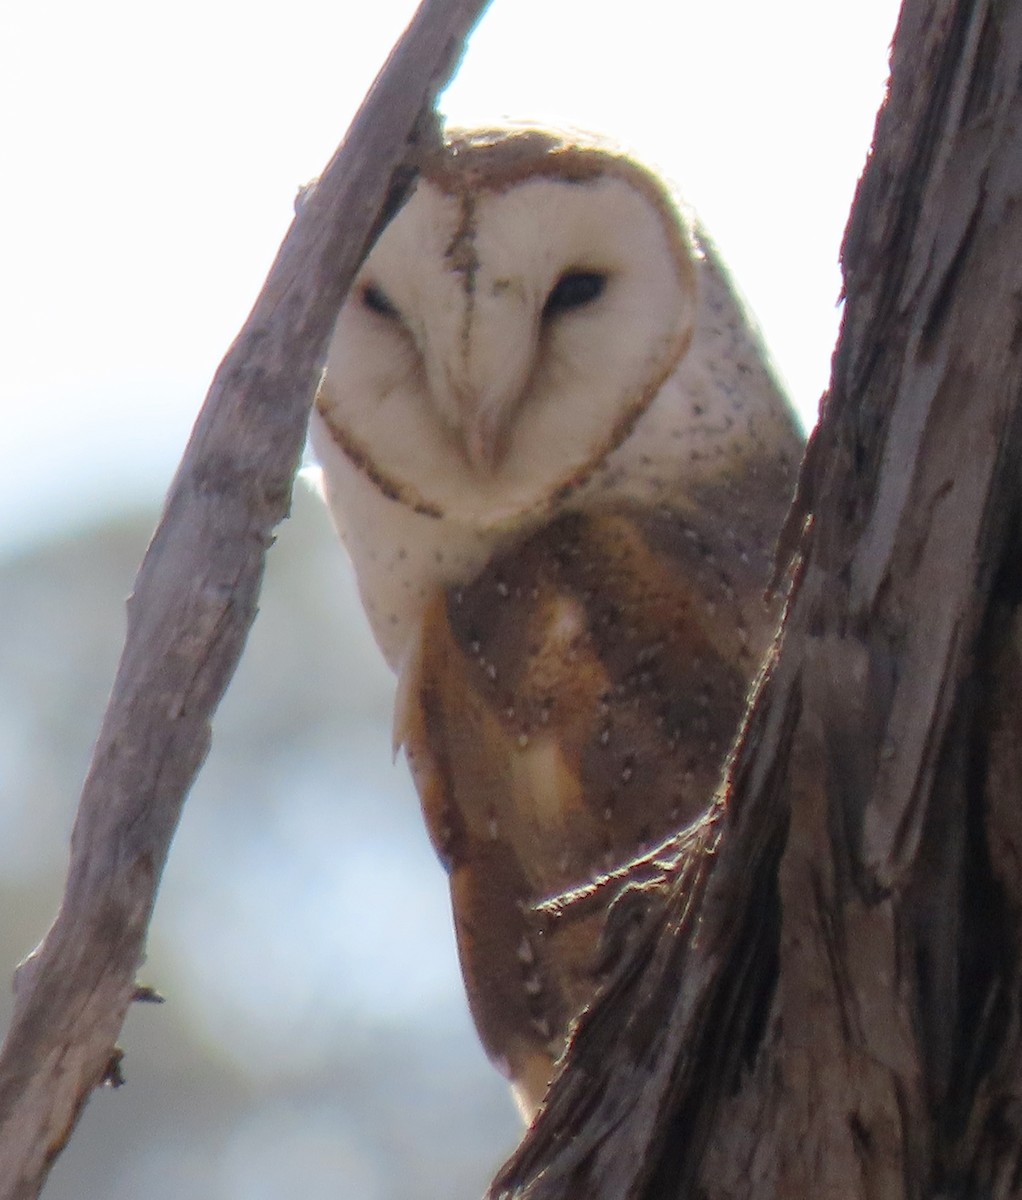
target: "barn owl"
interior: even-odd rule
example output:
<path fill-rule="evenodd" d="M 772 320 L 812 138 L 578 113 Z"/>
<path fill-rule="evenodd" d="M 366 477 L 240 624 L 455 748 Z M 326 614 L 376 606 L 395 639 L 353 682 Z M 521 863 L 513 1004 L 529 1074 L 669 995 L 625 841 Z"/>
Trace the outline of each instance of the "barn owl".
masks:
<path fill-rule="evenodd" d="M 530 129 L 452 133 L 423 162 L 413 192 L 380 235 L 338 316 L 310 431 L 327 501 L 354 565 L 365 610 L 382 652 L 396 673 L 395 746 L 404 746 L 436 851 L 449 873 L 460 958 L 471 1009 L 486 1051 L 510 1078 L 526 1116 L 539 1106 L 572 1020 L 594 996 L 599 921 L 554 935 L 535 906 L 621 864 L 698 817 L 706 808 L 776 616 L 763 601 L 775 538 L 788 504 L 801 449 L 800 433 L 768 367 L 760 341 L 706 238 L 653 173 L 597 140 Z"/>

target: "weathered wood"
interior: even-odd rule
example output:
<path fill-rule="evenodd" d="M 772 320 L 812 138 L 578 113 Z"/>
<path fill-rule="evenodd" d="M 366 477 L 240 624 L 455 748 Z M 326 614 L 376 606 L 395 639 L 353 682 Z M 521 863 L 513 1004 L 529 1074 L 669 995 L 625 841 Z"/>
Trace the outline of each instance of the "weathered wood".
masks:
<path fill-rule="evenodd" d="M 1022 1170 L 1022 816 L 1019 744 L 1022 443 L 1022 6 L 988 0 L 905 0 L 893 52 L 891 85 L 843 248 L 847 306 L 826 410 L 807 457 L 794 520 L 799 562 L 780 652 L 746 723 L 721 803 L 696 850 L 690 847 L 651 881 L 648 861 L 627 904 L 633 930 L 602 999 L 586 1016 L 538 1122 L 495 1184 L 491 1195 L 533 1200 L 797 1198 L 1005 1197 L 1019 1193 Z"/>
<path fill-rule="evenodd" d="M 433 100 L 454 69 L 464 40 L 487 0 L 425 0 L 370 91 L 343 143 L 301 206 L 248 320 L 215 376 L 129 601 L 127 640 L 77 814 L 65 897 L 53 927 L 17 975 L 15 1013 L 0 1056 L 0 1198 L 35 1197 L 91 1091 L 115 1070 L 115 1042 L 133 993 L 157 883 L 184 798 L 209 746 L 209 720 L 235 668 L 253 617 L 271 532 L 287 512 L 309 408 L 338 307 L 387 210 L 409 183 L 413 139 L 430 135 Z"/>

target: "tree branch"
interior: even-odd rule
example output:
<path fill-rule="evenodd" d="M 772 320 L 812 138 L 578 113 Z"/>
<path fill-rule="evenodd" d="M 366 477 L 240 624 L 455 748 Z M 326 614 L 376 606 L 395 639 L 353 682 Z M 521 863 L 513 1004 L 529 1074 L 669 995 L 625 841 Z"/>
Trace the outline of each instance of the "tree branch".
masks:
<path fill-rule="evenodd" d="M 17 975 L 15 1013 L 0 1055 L 0 1198 L 13 1200 L 35 1196 L 92 1089 L 115 1074 L 115 1041 L 133 995 L 154 895 L 185 796 L 209 748 L 211 716 L 233 672 L 254 616 L 266 553 L 274 528 L 286 515 L 310 405 L 336 314 L 371 241 L 412 178 L 414 139 L 430 136 L 433 100 L 455 69 L 465 38 L 487 0 L 425 0 L 374 84 L 339 150 L 301 204 L 251 314 L 214 378 L 129 600 L 126 644 L 79 805 L 65 895 L 53 927 Z"/>

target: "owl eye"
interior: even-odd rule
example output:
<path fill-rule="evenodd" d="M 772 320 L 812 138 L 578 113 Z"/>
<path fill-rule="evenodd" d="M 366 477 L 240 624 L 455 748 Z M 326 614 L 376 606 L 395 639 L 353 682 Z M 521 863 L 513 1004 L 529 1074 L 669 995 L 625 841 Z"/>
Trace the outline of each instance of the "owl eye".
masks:
<path fill-rule="evenodd" d="M 363 305 L 372 312 L 389 319 L 400 318 L 398 310 L 383 290 L 375 284 L 369 283 L 363 287 L 361 295 Z"/>
<path fill-rule="evenodd" d="M 562 274 L 548 295 L 543 310 L 543 318 L 547 319 L 560 313 L 583 307 L 598 298 L 605 289 L 607 278 L 606 273 L 591 271 L 569 271 Z"/>

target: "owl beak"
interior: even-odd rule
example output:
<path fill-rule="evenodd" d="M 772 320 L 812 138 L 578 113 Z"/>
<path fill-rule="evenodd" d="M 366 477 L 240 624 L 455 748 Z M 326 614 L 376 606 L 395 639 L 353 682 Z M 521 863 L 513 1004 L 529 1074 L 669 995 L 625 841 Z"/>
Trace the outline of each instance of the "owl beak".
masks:
<path fill-rule="evenodd" d="M 455 391 L 463 453 L 470 467 L 480 476 L 492 475 L 502 466 L 511 448 L 514 424 L 528 379 L 529 360 L 526 356 L 516 371 L 509 370 L 507 362 L 502 363 L 500 383 L 480 386 L 466 380 Z M 477 374 L 495 374 L 491 370 Z"/>
<path fill-rule="evenodd" d="M 463 427 L 462 437 L 465 456 L 471 468 L 481 475 L 488 475 L 499 469 L 507 450 L 506 422 L 501 419 L 501 413 L 476 409 L 467 414 Z"/>
<path fill-rule="evenodd" d="M 456 343 L 459 353 L 439 361 L 433 373 L 446 395 L 445 410 L 450 413 L 449 425 L 457 440 L 466 463 L 481 479 L 498 472 L 511 449 L 513 425 L 533 369 L 537 331 L 529 311 L 522 305 L 508 304 L 504 295 L 499 301 L 475 302 L 466 333 L 459 333 Z"/>

